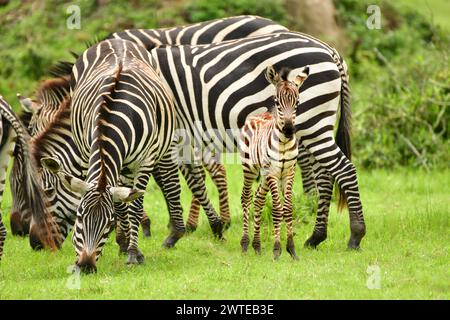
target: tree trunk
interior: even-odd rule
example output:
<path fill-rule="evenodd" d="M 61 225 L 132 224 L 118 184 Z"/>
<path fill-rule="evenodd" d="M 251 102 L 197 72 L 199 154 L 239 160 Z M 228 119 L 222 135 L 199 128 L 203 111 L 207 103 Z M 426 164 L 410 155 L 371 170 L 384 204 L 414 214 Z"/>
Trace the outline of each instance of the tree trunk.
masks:
<path fill-rule="evenodd" d="M 343 50 L 346 46 L 347 42 L 343 31 L 337 23 L 336 18 L 337 13 L 334 4 L 332 0 L 285 0 L 285 6 L 290 16 L 291 23 L 290 28 L 293 30 L 298 31 L 312 35 L 334 46 L 339 50 Z"/>

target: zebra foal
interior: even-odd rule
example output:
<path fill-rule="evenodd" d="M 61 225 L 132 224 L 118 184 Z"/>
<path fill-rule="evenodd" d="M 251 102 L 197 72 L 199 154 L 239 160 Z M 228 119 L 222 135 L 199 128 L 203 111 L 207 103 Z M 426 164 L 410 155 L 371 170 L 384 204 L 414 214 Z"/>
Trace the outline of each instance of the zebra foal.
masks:
<path fill-rule="evenodd" d="M 241 199 L 243 211 L 243 235 L 241 241 L 242 251 L 247 252 L 249 241 L 248 229 L 249 211 L 252 195 L 252 183 L 261 175 L 261 181 L 258 187 L 255 198 L 254 225 L 254 236 L 252 244 L 255 251 L 260 255 L 261 249 L 260 233 L 261 211 L 265 202 L 266 195 L 269 189 L 272 195 L 273 206 L 272 213 L 275 233 L 274 254 L 274 259 L 278 259 L 281 253 L 280 235 L 281 223 L 284 217 L 287 227 L 287 250 L 293 258 L 297 260 L 293 238 L 292 225 L 292 188 L 298 154 L 298 142 L 295 135 L 295 119 L 299 103 L 299 91 L 300 87 L 309 75 L 309 67 L 304 67 L 292 82 L 287 79 L 290 70 L 283 68 L 278 75 L 273 67 L 269 65 L 265 74 L 268 81 L 276 87 L 275 104 L 272 112 L 267 112 L 254 116 L 249 116 L 241 130 L 240 140 L 239 144 L 244 177 L 244 184 Z M 281 204 L 279 192 L 279 183 L 284 197 L 284 205 Z"/>

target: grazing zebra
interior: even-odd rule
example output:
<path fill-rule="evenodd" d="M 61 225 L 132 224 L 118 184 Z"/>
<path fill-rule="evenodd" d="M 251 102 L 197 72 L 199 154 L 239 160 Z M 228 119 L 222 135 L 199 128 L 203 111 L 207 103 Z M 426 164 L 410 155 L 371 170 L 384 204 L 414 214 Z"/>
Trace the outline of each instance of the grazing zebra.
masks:
<path fill-rule="evenodd" d="M 39 249 L 43 246 L 36 246 L 37 243 L 54 250 L 59 244 L 54 237 L 55 232 L 57 233 L 57 227 L 53 222 L 50 215 L 46 209 L 41 193 L 34 163 L 30 160 L 28 145 L 29 136 L 20 120 L 12 110 L 8 103 L 0 96 L 1 133 L 0 131 L 0 166 L 1 170 L 0 177 L 0 203 L 3 195 L 7 167 L 10 157 L 13 153 L 14 147 L 18 147 L 17 154 L 20 154 L 23 162 L 22 178 L 24 191 L 26 195 L 25 200 L 30 208 L 33 208 L 31 217 L 30 242 L 34 249 Z M 3 253 L 3 246 L 6 236 L 6 229 L 1 219 L 0 214 L 0 259 Z"/>
<path fill-rule="evenodd" d="M 298 259 L 295 250 L 292 228 L 292 190 L 298 153 L 298 143 L 295 134 L 295 121 L 299 99 L 299 89 L 310 73 L 308 67 L 303 68 L 295 78 L 294 82 L 288 81 L 287 77 L 290 70 L 282 69 L 278 75 L 271 65 L 266 71 L 267 80 L 275 86 L 276 92 L 274 100 L 275 104 L 272 111 L 253 116 L 249 116 L 241 130 L 240 140 L 239 144 L 244 177 L 244 184 L 241 199 L 243 211 L 243 235 L 241 241 L 242 251 L 247 252 L 249 241 L 248 229 L 249 211 L 252 195 L 252 184 L 261 175 L 261 179 L 255 198 L 254 225 L 254 235 L 252 246 L 259 255 L 261 251 L 260 229 L 261 211 L 265 202 L 266 195 L 270 188 L 272 196 L 272 213 L 274 225 L 275 240 L 274 247 L 274 258 L 278 259 L 281 253 L 280 236 L 281 223 L 284 217 L 287 227 L 287 250 L 294 259 Z M 284 205 L 280 204 L 279 185 L 284 196 Z"/>
<path fill-rule="evenodd" d="M 365 226 L 359 193 L 355 167 L 350 161 L 350 110 L 348 80 L 346 64 L 334 48 L 310 36 L 294 32 L 285 32 L 229 41 L 207 45 L 196 45 L 165 46 L 151 50 L 158 72 L 171 90 L 175 98 L 178 122 L 196 144 L 204 145 L 220 154 L 223 150 L 234 153 L 239 139 L 239 131 L 248 115 L 265 111 L 267 106 L 273 103 L 273 87 L 267 84 L 262 71 L 269 63 L 277 69 L 281 66 L 288 67 L 295 75 L 303 66 L 309 65 L 310 74 L 302 89 L 300 106 L 297 110 L 296 125 L 296 135 L 314 167 L 319 195 L 318 211 L 314 232 L 304 245 L 316 246 L 326 238 L 329 207 L 334 181 L 339 186 L 341 200 L 346 200 L 349 208 L 351 235 L 348 248 L 358 248 L 365 233 Z M 340 114 L 336 140 L 333 131 L 339 109 Z M 190 169 L 194 169 L 199 163 L 191 164 Z"/>
<path fill-rule="evenodd" d="M 237 16 L 207 21 L 185 26 L 159 29 L 131 29 L 120 32 L 113 33 L 106 38 L 124 39 L 135 42 L 144 46 L 149 50 L 165 45 L 175 45 L 188 44 L 192 45 L 216 43 L 218 42 L 255 36 L 279 32 L 285 32 L 289 30 L 285 27 L 280 25 L 271 20 L 257 16 L 247 15 Z M 225 228 L 229 227 L 231 220 L 228 201 L 228 196 L 226 175 L 225 168 L 219 161 L 209 154 L 205 154 L 202 159 L 204 167 L 209 173 L 219 192 L 220 215 Z M 197 228 L 199 212 L 201 203 L 199 199 L 193 195 L 186 227 L 188 231 L 193 231 Z M 194 188 L 198 188 L 205 178 L 204 170 L 194 169 L 197 174 L 193 180 L 187 176 L 187 178 L 193 185 Z M 202 203 L 207 213 L 210 209 L 210 206 L 207 201 Z M 186 173 L 189 168 L 181 170 Z"/>
<path fill-rule="evenodd" d="M 67 236 L 75 222 L 77 206 L 79 202 L 79 195 L 68 189 L 44 169 L 40 166 L 40 157 L 57 155 L 59 160 L 63 162 L 65 170 L 80 178 L 85 178 L 86 168 L 80 167 L 80 157 L 78 149 L 73 140 L 70 123 L 70 107 L 67 103 L 63 103 L 64 99 L 68 94 L 70 89 L 68 76 L 60 76 L 61 72 L 66 74 L 68 70 L 52 71 L 55 78 L 43 81 L 36 91 L 36 101 L 18 96 L 23 109 L 22 117 L 30 118 L 23 124 L 28 124 L 29 133 L 33 136 L 30 142 L 33 155 L 41 173 L 41 180 L 44 186 L 46 201 L 53 216 L 54 221 L 58 224 L 62 242 Z M 11 226 L 13 234 L 26 235 L 28 231 L 28 227 L 31 210 L 27 207 L 20 181 L 22 166 L 22 162 L 17 155 L 14 159 L 10 178 L 10 182 L 12 195 Z M 144 217 L 141 223 L 143 228 L 144 236 L 150 236 L 150 220 L 144 211 Z"/>
<path fill-rule="evenodd" d="M 84 272 L 92 272 L 96 270 L 96 262 L 113 227 L 114 219 L 114 202 L 129 202 L 129 209 L 117 212 L 117 227 L 129 233 L 128 256 L 127 264 L 143 263 L 144 257 L 138 247 L 138 229 L 142 214 L 143 194 L 152 171 L 157 170 L 169 206 L 172 230 L 165 242 L 165 246 L 172 247 L 185 231 L 179 199 L 180 194 L 177 167 L 171 158 L 171 148 L 176 125 L 175 112 L 172 99 L 152 67 L 150 54 L 142 47 L 126 40 L 105 40 L 86 50 L 73 66 L 71 82 L 71 126 L 74 141 L 80 151 L 82 165 L 88 169 L 85 181 L 63 171 L 57 159 L 48 157 L 40 159 L 45 167 L 56 174 L 72 190 L 80 193 L 82 197 L 78 208 L 73 237 L 73 241 L 78 258 L 77 264 Z M 119 182 L 123 183 L 126 187 L 118 187 Z"/>

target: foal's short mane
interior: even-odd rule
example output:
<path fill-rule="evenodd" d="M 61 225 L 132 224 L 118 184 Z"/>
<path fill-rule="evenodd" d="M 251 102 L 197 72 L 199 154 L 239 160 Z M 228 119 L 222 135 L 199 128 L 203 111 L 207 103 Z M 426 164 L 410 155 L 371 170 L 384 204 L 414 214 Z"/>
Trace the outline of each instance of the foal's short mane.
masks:
<path fill-rule="evenodd" d="M 31 147 L 30 145 L 31 157 L 39 169 L 41 167 L 40 160 L 44 154 L 47 143 L 50 141 L 53 134 L 58 132 L 58 130 L 64 127 L 64 120 L 69 119 L 71 110 L 70 105 L 71 102 L 70 97 L 66 97 L 61 103 L 58 110 L 55 114 L 53 119 L 42 132 L 39 133 L 31 139 Z"/>

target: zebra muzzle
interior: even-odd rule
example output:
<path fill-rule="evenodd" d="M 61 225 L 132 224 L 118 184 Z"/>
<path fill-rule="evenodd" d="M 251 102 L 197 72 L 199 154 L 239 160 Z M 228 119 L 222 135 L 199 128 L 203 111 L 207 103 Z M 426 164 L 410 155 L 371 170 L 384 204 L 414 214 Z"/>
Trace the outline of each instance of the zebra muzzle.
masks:
<path fill-rule="evenodd" d="M 96 264 L 96 256 L 95 252 L 93 253 L 87 253 L 86 250 L 83 250 L 78 260 L 77 265 L 83 273 L 94 273 L 97 271 Z"/>

